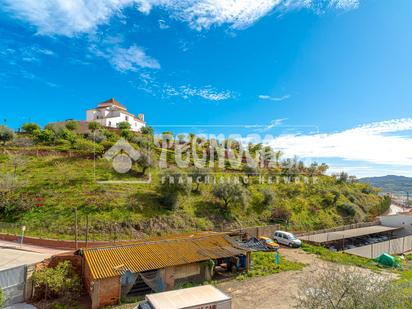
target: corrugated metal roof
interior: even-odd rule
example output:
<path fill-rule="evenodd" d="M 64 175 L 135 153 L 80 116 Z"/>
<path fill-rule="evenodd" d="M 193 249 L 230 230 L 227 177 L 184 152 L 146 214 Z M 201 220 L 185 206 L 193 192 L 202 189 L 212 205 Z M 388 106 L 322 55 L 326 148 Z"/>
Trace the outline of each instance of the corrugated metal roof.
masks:
<path fill-rule="evenodd" d="M 131 243 L 126 245 L 96 248 L 84 249 L 83 252 L 86 262 L 90 269 L 93 280 L 118 276 L 127 269 L 133 272 L 139 272 L 164 268 L 164 267 L 181 265 L 191 263 L 213 259 L 228 257 L 236 255 L 245 254 L 248 250 L 241 248 L 235 243 L 226 234 L 209 234 L 205 235 L 193 235 L 180 238 L 143 242 Z"/>

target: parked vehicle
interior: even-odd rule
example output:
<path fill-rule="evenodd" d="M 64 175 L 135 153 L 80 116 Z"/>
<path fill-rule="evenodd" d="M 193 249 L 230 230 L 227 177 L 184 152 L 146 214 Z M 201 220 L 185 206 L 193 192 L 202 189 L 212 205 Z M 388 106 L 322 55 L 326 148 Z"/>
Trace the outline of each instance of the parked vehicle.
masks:
<path fill-rule="evenodd" d="M 285 245 L 291 247 L 296 247 L 296 248 L 301 246 L 301 240 L 297 239 L 292 233 L 281 231 L 276 231 L 274 234 L 274 240 L 275 240 L 280 244 Z"/>
<path fill-rule="evenodd" d="M 268 237 L 260 236 L 262 237 L 258 237 L 259 241 L 267 248 L 272 251 L 274 251 L 278 250 L 280 246 L 279 245 L 276 241 Z"/>
<path fill-rule="evenodd" d="M 232 304 L 231 298 L 213 286 L 209 285 L 195 287 L 146 295 L 145 299 L 146 300 L 133 309 L 207 309 L 232 309 Z"/>

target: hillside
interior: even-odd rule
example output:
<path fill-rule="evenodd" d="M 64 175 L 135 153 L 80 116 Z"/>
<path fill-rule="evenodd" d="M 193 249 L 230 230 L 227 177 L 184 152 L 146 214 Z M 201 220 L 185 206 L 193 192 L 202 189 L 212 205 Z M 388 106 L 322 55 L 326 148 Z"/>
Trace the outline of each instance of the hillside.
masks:
<path fill-rule="evenodd" d="M 236 169 L 230 167 L 226 159 L 224 168 L 216 167 L 203 172 L 214 181 L 197 184 L 161 185 L 164 175 L 193 175 L 199 172 L 194 170 L 193 166 L 177 171 L 173 164 L 176 153 L 171 147 L 163 153 L 172 167 L 165 171 L 154 163 L 148 164 L 140 159 L 128 173 L 120 174 L 113 170 L 112 163 L 101 156 L 119 139 L 118 134 L 126 136 L 133 148 L 143 151 L 149 143 L 152 148 L 151 161 L 158 162 L 161 151 L 151 143 L 152 133 L 138 134 L 125 130 L 115 133 L 99 132 L 104 138 L 97 140 L 95 131 L 92 141 L 89 136 L 72 131 L 47 129 L 29 134 L 20 135 L 0 147 L 0 223 L 0 229 L 7 233 L 23 224 L 27 227 L 26 235 L 73 239 L 75 232 L 75 219 L 77 214 L 80 238 L 97 239 L 115 239 L 198 230 L 217 230 L 275 223 L 279 223 L 292 230 L 301 231 L 326 228 L 349 223 L 364 221 L 382 213 L 389 207 L 388 201 L 378 195 L 378 191 L 369 185 L 346 178 L 325 175 L 326 166 L 314 164 L 305 167 L 302 162 L 286 159 L 280 160 L 271 168 L 251 171 L 243 166 Z M 222 178 L 243 179 L 240 185 L 229 186 L 218 185 Z M 152 181 L 146 184 L 130 183 L 135 180 L 149 180 L 149 173 Z M 298 181 L 302 175 L 309 176 L 310 181 Z M 270 184 L 269 177 L 279 180 Z M 54 134 L 56 138 L 44 138 Z"/>
<path fill-rule="evenodd" d="M 373 186 L 381 189 L 385 192 L 412 192 L 412 178 L 403 176 L 389 175 L 381 177 L 373 177 L 363 178 L 359 180 L 366 183 L 367 183 Z"/>

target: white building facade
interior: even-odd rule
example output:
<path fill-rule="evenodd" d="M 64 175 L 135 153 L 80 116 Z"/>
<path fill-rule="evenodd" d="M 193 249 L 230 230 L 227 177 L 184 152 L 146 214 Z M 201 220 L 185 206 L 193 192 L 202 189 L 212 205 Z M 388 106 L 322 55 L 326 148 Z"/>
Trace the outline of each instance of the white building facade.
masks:
<path fill-rule="evenodd" d="M 144 119 L 144 114 L 140 114 L 136 116 L 128 112 L 126 107 L 121 104 L 113 98 L 101 103 L 94 109 L 87 110 L 86 115 L 86 121 L 89 122 L 96 121 L 104 127 L 114 128 L 118 128 L 119 123 L 123 122 L 127 122 L 131 125 L 131 130 L 136 132 L 140 131 L 141 128 L 146 126 Z"/>

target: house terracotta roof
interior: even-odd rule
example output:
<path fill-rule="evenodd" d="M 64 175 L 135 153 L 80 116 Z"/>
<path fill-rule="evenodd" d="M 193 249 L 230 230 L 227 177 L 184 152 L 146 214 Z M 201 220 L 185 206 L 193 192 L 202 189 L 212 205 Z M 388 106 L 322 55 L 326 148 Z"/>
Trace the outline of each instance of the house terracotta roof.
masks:
<path fill-rule="evenodd" d="M 170 239 L 156 240 L 144 242 L 137 242 L 118 246 L 84 249 L 83 253 L 85 261 L 89 268 L 93 279 L 100 279 L 119 276 L 126 269 L 135 272 L 139 272 L 203 261 L 213 259 L 229 257 L 242 254 L 246 254 L 249 250 L 241 248 L 225 234 L 217 233 L 211 234 L 201 234 L 178 237 Z"/>
<path fill-rule="evenodd" d="M 99 104 L 98 103 L 98 107 L 106 107 L 114 105 L 122 109 L 127 110 L 127 108 L 123 105 L 113 98 L 110 99 Z"/>

